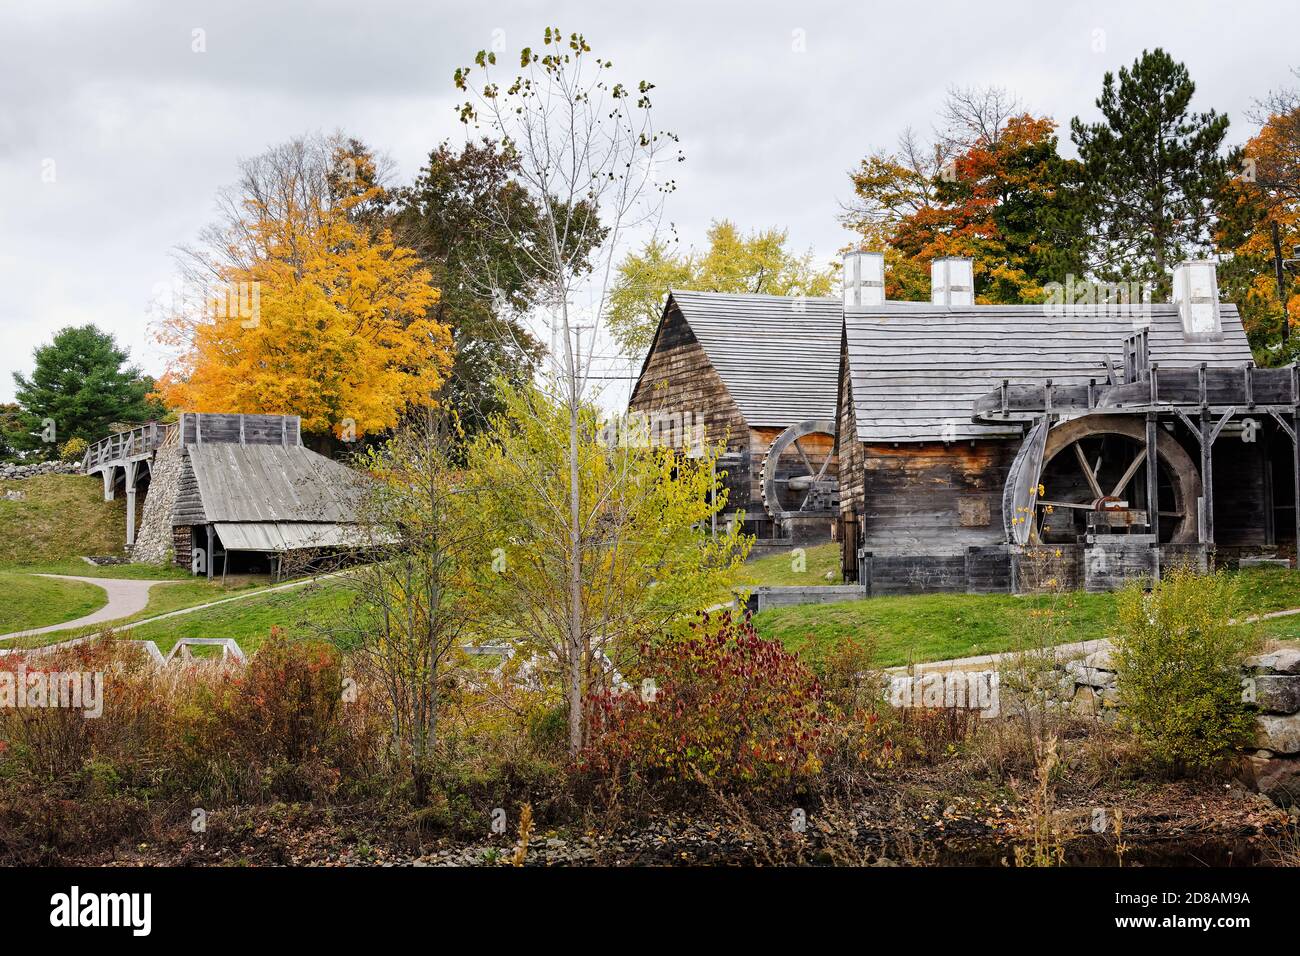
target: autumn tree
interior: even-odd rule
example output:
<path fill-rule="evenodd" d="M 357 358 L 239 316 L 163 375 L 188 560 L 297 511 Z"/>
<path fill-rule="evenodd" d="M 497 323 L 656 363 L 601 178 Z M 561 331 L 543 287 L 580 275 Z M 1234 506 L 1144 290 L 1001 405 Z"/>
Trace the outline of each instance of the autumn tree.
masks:
<path fill-rule="evenodd" d="M 1262 127 L 1235 156 L 1231 165 L 1236 174 L 1225 181 L 1217 206 L 1216 243 L 1223 260 L 1219 273 L 1221 292 L 1240 306 L 1246 330 L 1261 364 L 1283 364 L 1296 359 L 1300 345 L 1289 335 L 1285 351 L 1281 346 L 1284 313 L 1293 327 L 1300 310 L 1300 295 L 1284 271 L 1281 291 L 1277 279 L 1274 230 L 1284 258 L 1295 257 L 1300 241 L 1300 92 L 1285 90 L 1273 93 L 1259 103 L 1252 116 Z M 1284 290 L 1287 303 L 1284 311 L 1281 295 Z"/>
<path fill-rule="evenodd" d="M 1102 114 L 1101 122 L 1085 123 L 1076 116 L 1070 131 L 1085 170 L 1080 199 L 1087 236 L 1087 260 L 1090 271 L 1102 280 L 1150 282 L 1160 298 L 1168 298 L 1171 268 L 1180 260 L 1206 252 L 1211 246 L 1215 201 L 1227 172 L 1222 150 L 1229 119 L 1213 111 L 1194 113 L 1189 107 L 1196 88 L 1185 67 L 1160 48 L 1144 53 L 1128 68 L 1104 75 L 1102 93 L 1096 104 Z"/>
<path fill-rule="evenodd" d="M 544 504 L 562 513 L 564 545 L 553 585 L 564 599 L 549 605 L 562 663 L 562 681 L 568 714 L 570 752 L 577 753 L 584 741 L 583 697 L 594 654 L 583 575 L 591 557 L 606 552 L 606 541 L 616 536 L 617 526 L 592 527 L 590 515 L 601 513 L 582 474 L 587 457 L 584 451 L 584 411 L 597 387 L 591 374 L 594 346 L 606 324 L 611 280 L 627 231 L 657 223 L 664 196 L 676 187 L 669 170 L 681 157 L 675 136 L 656 127 L 651 100 L 653 84 L 643 80 L 631 86 L 614 78 L 612 61 L 594 54 L 583 35 L 546 27 L 539 48 L 525 47 L 500 79 L 496 52 L 479 50 L 472 65 L 456 70 L 453 82 L 466 96 L 459 115 L 476 137 L 485 132 L 517 160 L 516 180 L 540 216 L 536 226 L 513 221 L 510 206 L 490 201 L 485 210 L 492 231 L 515 256 L 543 278 L 536 314 L 553 339 L 543 388 L 522 393 L 538 405 L 521 418 L 555 421 L 545 402 L 554 403 L 564 430 L 556 477 L 539 475 L 519 492 L 534 496 L 561 494 Z"/>
<path fill-rule="evenodd" d="M 425 406 L 413 411 L 385 441 L 363 450 L 354 463 L 369 477 L 359 501 L 351 569 L 336 580 L 349 599 L 319 629 L 347 655 L 361 686 L 378 695 L 391 727 L 392 757 L 410 777 L 416 804 L 428 803 L 441 736 L 441 720 L 452 707 L 457 672 L 465 663 L 461 646 L 476 617 L 465 568 L 476 551 L 479 529 L 459 520 L 455 499 L 464 490 L 447 457 L 452 428 L 445 411 Z"/>
<path fill-rule="evenodd" d="M 161 338 L 181 351 L 158 389 L 170 405 L 201 411 L 287 413 L 301 415 L 304 431 L 352 439 L 394 427 L 407 408 L 436 403 L 451 364 L 451 336 L 446 327 L 428 315 L 439 295 L 417 254 L 394 241 L 390 228 L 376 223 L 373 204 L 383 198 L 382 186 L 356 185 L 357 170 L 346 153 L 314 151 L 291 143 L 245 164 L 239 197 L 223 193 L 224 218 L 205 233 L 205 245 L 187 252 L 184 262 L 193 295 L 182 298 L 161 321 Z"/>
<path fill-rule="evenodd" d="M 577 684 L 582 695 L 609 689 L 616 670 L 624 670 L 640 642 L 683 623 L 737 584 L 749 544 L 737 524 L 713 536 L 708 530 L 712 518 L 725 508 L 727 493 L 716 465 L 721 448 L 688 442 L 651 444 L 648 430 L 621 419 L 606 420 L 595 406 L 585 403 L 579 409 L 578 467 L 571 470 L 570 414 L 563 401 L 532 385 L 516 390 L 502 386 L 502 408 L 469 445 L 457 525 L 474 530 L 464 538 L 477 543 L 479 557 L 465 564 L 472 572 L 482 626 L 496 637 L 507 639 L 528 658 L 537 657 L 567 704 L 570 689 L 573 610 L 568 586 L 572 568 L 577 567 L 581 656 Z M 574 479 L 580 504 L 577 539 L 572 536 L 569 506 Z"/>
<path fill-rule="evenodd" d="M 53 454 L 59 444 L 77 437 L 91 443 L 107 436 L 113 423 L 139 423 L 161 415 L 163 408 L 148 398 L 154 382 L 129 362 L 129 352 L 118 345 L 112 335 L 90 325 L 60 329 L 49 342 L 34 351 L 34 365 L 30 376 L 14 372 L 18 410 L 9 427 L 6 442 L 23 451 L 40 450 Z"/>
<path fill-rule="evenodd" d="M 787 248 L 788 232 L 775 227 L 744 234 L 729 220 L 714 221 L 707 233 L 708 247 L 703 253 L 674 253 L 672 244 L 662 236 L 653 236 L 637 251 L 629 252 L 618 265 L 618 275 L 610 295 L 609 328 L 623 351 L 634 356 L 647 350 L 661 315 L 666 290 L 671 289 L 792 296 L 829 296 L 834 286 L 833 270 L 816 267 L 811 251 L 799 255 Z"/>
<path fill-rule="evenodd" d="M 1040 302 L 1044 285 L 1076 270 L 1070 190 L 1077 173 L 1073 164 L 1059 156 L 1053 121 L 1024 113 L 1011 93 L 995 88 L 950 90 L 943 114 L 944 124 L 929 143 L 913 130 L 904 131 L 895 150 L 870 153 L 851 175 L 855 195 L 841 220 L 861 236 L 859 246 L 885 252 L 887 296 L 902 300 L 929 300 L 929 262 L 943 256 L 970 256 L 975 262 L 976 294 L 983 302 Z"/>

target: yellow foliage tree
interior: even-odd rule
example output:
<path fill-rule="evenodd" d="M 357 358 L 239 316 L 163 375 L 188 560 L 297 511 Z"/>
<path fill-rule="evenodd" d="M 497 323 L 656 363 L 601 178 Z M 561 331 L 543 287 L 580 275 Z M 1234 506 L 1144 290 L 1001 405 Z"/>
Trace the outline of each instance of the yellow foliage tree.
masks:
<path fill-rule="evenodd" d="M 371 231 L 349 217 L 349 210 L 369 197 L 365 192 L 335 206 L 307 210 L 292 202 L 270 216 L 263 205 L 248 203 L 247 239 L 254 252 L 211 267 L 217 282 L 204 293 L 199 312 L 181 310 L 163 320 L 160 338 L 184 351 L 159 384 L 159 392 L 168 405 L 195 411 L 298 414 L 305 432 L 353 437 L 393 428 L 408 405 L 433 405 L 451 367 L 452 343 L 449 328 L 426 317 L 440 295 L 415 252 L 396 244 L 389 230 Z"/>

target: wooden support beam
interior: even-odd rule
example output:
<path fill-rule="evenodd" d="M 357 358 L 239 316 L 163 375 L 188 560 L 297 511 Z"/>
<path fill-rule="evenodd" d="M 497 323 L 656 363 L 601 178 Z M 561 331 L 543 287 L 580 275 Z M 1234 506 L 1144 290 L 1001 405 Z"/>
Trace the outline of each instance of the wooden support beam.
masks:
<path fill-rule="evenodd" d="M 212 524 L 206 524 L 207 535 L 206 565 L 206 576 L 210 582 L 213 578 L 213 574 L 214 556 L 213 552 L 214 540 L 214 532 Z"/>
<path fill-rule="evenodd" d="M 1155 536 L 1155 541 L 1159 542 L 1158 464 L 1157 442 L 1159 437 L 1157 415 L 1153 412 L 1148 412 L 1146 418 L 1146 430 L 1147 500 L 1148 522 L 1150 533 Z"/>
<path fill-rule="evenodd" d="M 1213 427 L 1209 407 L 1203 404 L 1200 414 L 1200 425 L 1199 436 L 1201 451 L 1202 507 L 1202 544 L 1212 547 L 1215 541 L 1213 491 Z"/>
<path fill-rule="evenodd" d="M 1230 419 L 1236 414 L 1237 410 L 1235 407 L 1228 407 L 1225 411 L 1217 423 L 1214 425 L 1210 434 L 1209 442 L 1211 445 L 1216 441 L 1219 434 Z"/>
<path fill-rule="evenodd" d="M 1151 363 L 1150 367 L 1149 382 L 1149 401 L 1152 406 L 1157 405 L 1159 401 L 1158 394 L 1158 363 Z"/>
<path fill-rule="evenodd" d="M 126 546 L 134 546 L 136 533 L 136 473 L 137 463 L 131 459 L 124 463 L 124 471 L 126 498 Z"/>
<path fill-rule="evenodd" d="M 1243 385 L 1245 396 L 1246 405 L 1249 410 L 1253 410 L 1255 406 L 1254 395 L 1254 368 L 1253 363 L 1244 366 L 1243 373 Z"/>
<path fill-rule="evenodd" d="M 1274 408 L 1269 408 L 1269 413 L 1275 420 L 1281 429 L 1293 443 L 1296 439 L 1296 434 L 1284 415 Z"/>
<path fill-rule="evenodd" d="M 1180 406 L 1173 406 L 1174 410 L 1187 427 L 1192 435 L 1197 439 L 1199 445 L 1203 440 L 1200 428 Z"/>
<path fill-rule="evenodd" d="M 1208 406 L 1207 393 L 1207 363 L 1203 362 L 1199 364 L 1198 373 L 1199 404 L 1203 410 Z"/>

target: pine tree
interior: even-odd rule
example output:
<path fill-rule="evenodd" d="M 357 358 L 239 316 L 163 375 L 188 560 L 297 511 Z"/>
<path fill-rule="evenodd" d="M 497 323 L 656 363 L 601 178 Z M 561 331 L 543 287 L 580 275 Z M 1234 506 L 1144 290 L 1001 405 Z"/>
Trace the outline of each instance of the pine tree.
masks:
<path fill-rule="evenodd" d="M 38 347 L 34 352 L 35 365 L 30 378 L 14 372 L 17 401 L 21 408 L 18 427 L 10 436 L 15 446 L 25 449 L 44 449 L 53 454 L 56 445 L 75 437 L 92 442 L 107 436 L 112 422 L 142 422 L 162 413 L 161 406 L 146 399 L 153 386 L 152 379 L 141 375 L 137 368 L 127 365 L 129 353 L 117 345 L 113 337 L 91 325 L 64 328 L 56 334 L 50 344 Z"/>
<path fill-rule="evenodd" d="M 1097 278 L 1109 281 L 1152 281 L 1158 296 L 1169 289 L 1168 271 L 1179 261 L 1210 249 L 1214 199 L 1228 171 L 1221 150 L 1229 123 L 1228 118 L 1215 112 L 1193 113 L 1188 110 L 1195 88 L 1186 67 L 1158 48 L 1144 54 L 1128 69 L 1104 75 L 1102 96 L 1096 101 L 1104 122 L 1087 124 L 1077 117 L 1071 122 L 1072 135 L 1086 172 L 1080 198 L 1087 237 L 1087 262 Z"/>

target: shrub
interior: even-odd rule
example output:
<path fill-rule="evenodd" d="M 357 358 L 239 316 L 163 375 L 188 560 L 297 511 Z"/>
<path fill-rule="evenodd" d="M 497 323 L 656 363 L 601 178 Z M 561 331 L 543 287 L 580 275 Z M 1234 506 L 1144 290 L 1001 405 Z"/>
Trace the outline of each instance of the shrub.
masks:
<path fill-rule="evenodd" d="M 73 437 L 61 445 L 59 452 L 59 456 L 62 461 L 69 462 L 80 461 L 84 455 L 88 447 L 88 442 L 84 439 L 80 437 Z"/>
<path fill-rule="evenodd" d="M 1258 642 L 1253 628 L 1231 623 L 1241 604 L 1235 583 L 1224 574 L 1206 575 L 1175 568 L 1147 593 L 1137 584 L 1122 591 L 1118 604 L 1119 629 L 1114 657 L 1119 697 L 1125 720 L 1151 756 L 1175 772 L 1204 770 L 1219 761 L 1231 748 L 1245 740 L 1253 723 L 1242 699 L 1241 664 Z"/>
<path fill-rule="evenodd" d="M 588 697 L 590 740 L 579 761 L 579 766 L 617 781 L 627 775 L 670 784 L 743 784 L 752 789 L 788 781 L 820 770 L 819 748 L 824 721 L 822 688 L 813 673 L 780 643 L 759 638 L 747 617 L 739 622 L 727 614 L 711 619 L 707 614 L 684 635 L 641 646 L 639 673 L 655 683 L 653 695 L 639 690 L 606 692 Z"/>

